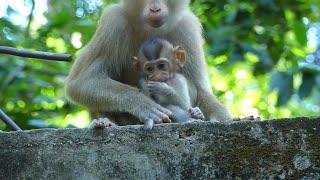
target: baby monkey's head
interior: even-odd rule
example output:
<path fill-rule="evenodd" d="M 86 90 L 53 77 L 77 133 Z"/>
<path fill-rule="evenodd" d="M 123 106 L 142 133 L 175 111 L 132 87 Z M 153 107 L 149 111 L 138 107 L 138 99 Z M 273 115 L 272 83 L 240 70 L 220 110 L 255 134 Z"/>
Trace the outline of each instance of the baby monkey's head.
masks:
<path fill-rule="evenodd" d="M 186 61 L 186 57 L 184 49 L 178 46 L 174 47 L 171 43 L 166 40 L 162 39 L 154 39 L 147 41 L 141 46 L 138 57 L 133 57 L 133 67 L 135 71 L 140 72 L 141 76 L 148 81 L 165 82 L 172 78 L 179 68 L 183 67 Z"/>

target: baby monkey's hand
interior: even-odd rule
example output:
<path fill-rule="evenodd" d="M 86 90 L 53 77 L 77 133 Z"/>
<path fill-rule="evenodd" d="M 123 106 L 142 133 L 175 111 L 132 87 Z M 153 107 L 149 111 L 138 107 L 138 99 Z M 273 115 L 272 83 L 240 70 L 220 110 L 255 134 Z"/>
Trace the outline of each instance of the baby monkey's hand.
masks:
<path fill-rule="evenodd" d="M 170 86 L 168 86 L 168 84 L 164 82 L 160 82 L 150 81 L 147 83 L 147 87 L 148 89 L 150 94 L 157 94 L 166 93 L 170 90 Z"/>

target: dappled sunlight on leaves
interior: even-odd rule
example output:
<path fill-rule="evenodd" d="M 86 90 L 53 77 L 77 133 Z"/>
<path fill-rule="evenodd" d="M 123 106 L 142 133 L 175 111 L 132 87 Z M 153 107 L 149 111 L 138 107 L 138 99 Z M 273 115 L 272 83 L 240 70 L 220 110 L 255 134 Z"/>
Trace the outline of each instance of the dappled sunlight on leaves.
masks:
<path fill-rule="evenodd" d="M 65 119 L 65 121 L 74 126 L 79 128 L 83 128 L 88 127 L 89 123 L 89 115 L 87 111 L 82 111 L 72 114 L 68 114 Z"/>

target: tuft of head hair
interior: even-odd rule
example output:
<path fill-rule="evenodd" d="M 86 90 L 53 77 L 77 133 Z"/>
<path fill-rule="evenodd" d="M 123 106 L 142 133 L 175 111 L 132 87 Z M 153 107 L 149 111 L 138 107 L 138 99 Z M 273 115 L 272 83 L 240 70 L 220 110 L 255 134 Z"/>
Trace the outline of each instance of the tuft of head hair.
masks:
<path fill-rule="evenodd" d="M 184 10 L 188 9 L 189 3 L 190 5 L 190 0 L 170 0 L 166 3 L 168 3 L 168 7 L 170 8 L 172 12 L 177 13 L 178 13 Z"/>
<path fill-rule="evenodd" d="M 164 47 L 170 47 L 171 45 L 171 43 L 166 40 L 158 38 L 154 39 L 152 39 L 145 42 L 142 45 L 141 53 L 144 55 L 146 59 L 150 61 L 150 60 L 154 60 L 159 59 L 162 51 Z"/>

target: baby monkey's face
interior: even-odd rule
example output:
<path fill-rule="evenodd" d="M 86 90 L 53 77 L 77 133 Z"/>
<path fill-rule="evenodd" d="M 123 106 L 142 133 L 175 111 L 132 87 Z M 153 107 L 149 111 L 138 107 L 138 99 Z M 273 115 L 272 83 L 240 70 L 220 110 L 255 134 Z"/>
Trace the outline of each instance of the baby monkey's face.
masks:
<path fill-rule="evenodd" d="M 182 67 L 186 61 L 186 57 L 184 49 L 178 46 L 174 47 L 171 43 L 166 40 L 162 39 L 154 39 L 147 41 L 141 46 L 138 57 L 133 57 L 133 67 L 136 72 L 140 72 L 141 76 L 147 81 L 165 82 L 173 78 L 175 73 L 177 73 L 178 69 Z"/>
<path fill-rule="evenodd" d="M 161 58 L 159 59 L 151 61 L 148 61 L 144 63 L 143 72 L 145 75 L 147 81 L 165 82 L 169 80 L 170 78 L 170 70 L 172 67 L 169 60 L 165 58 Z"/>

